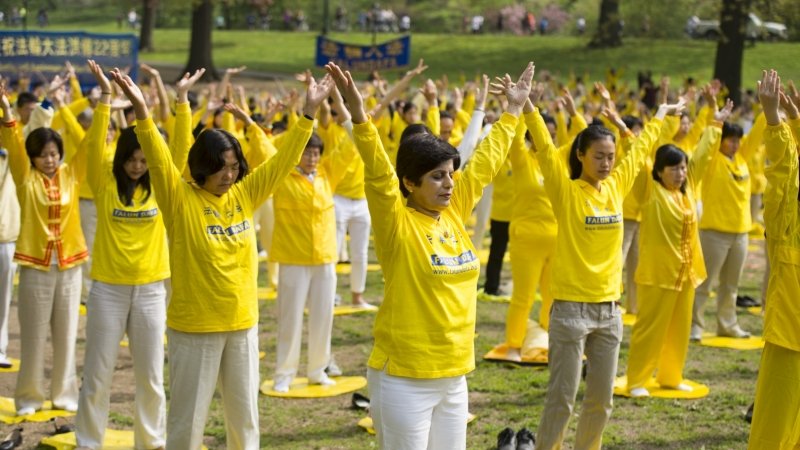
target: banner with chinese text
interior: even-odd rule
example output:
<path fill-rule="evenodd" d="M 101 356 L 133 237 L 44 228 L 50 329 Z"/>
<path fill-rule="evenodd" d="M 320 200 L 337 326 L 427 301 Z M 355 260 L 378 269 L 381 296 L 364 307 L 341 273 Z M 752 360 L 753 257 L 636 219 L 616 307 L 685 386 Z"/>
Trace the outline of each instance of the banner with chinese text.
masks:
<path fill-rule="evenodd" d="M 138 39 L 132 34 L 102 34 L 82 32 L 7 31 L 0 31 L 0 74 L 15 81 L 21 76 L 29 77 L 33 81 L 41 81 L 41 75 L 49 80 L 56 74 L 64 72 L 64 64 L 67 60 L 73 65 L 82 85 L 87 86 L 95 85 L 95 81 L 86 64 L 86 59 L 94 59 L 106 70 L 116 67 L 129 68 L 131 77 L 136 80 L 138 65 Z"/>
<path fill-rule="evenodd" d="M 345 70 L 360 71 L 384 70 L 403 67 L 409 65 L 410 53 L 410 36 L 403 37 L 375 45 L 360 45 L 348 44 L 331 40 L 323 36 L 318 36 L 316 50 L 316 66 L 321 67 L 330 62 L 334 62 Z"/>

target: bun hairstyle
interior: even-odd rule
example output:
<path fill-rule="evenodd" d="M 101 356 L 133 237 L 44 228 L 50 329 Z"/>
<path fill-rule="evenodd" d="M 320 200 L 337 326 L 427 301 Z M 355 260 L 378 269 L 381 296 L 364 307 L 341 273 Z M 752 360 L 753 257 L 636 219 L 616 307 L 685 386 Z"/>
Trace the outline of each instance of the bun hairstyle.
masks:
<path fill-rule="evenodd" d="M 578 158 L 578 155 L 584 155 L 588 149 L 594 142 L 602 140 L 608 140 L 615 142 L 614 134 L 609 130 L 603 126 L 591 125 L 578 134 L 572 144 L 570 151 L 569 158 L 570 178 L 574 180 L 580 178 L 582 171 L 582 164 Z"/>

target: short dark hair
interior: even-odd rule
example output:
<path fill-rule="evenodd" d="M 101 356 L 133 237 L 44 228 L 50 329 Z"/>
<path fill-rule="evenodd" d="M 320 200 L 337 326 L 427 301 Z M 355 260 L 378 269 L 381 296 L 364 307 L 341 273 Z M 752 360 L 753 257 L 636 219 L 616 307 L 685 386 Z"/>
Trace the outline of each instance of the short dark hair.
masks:
<path fill-rule="evenodd" d="M 722 130 L 721 141 L 729 137 L 733 137 L 742 138 L 744 134 L 743 128 L 737 124 L 727 122 L 723 122 Z"/>
<path fill-rule="evenodd" d="M 422 124 L 409 124 L 403 131 L 400 137 L 400 143 L 406 140 L 412 136 L 420 134 L 433 134 L 430 130 L 426 125 Z"/>
<path fill-rule="evenodd" d="M 53 142 L 56 144 L 61 159 L 63 160 L 64 154 L 63 144 L 61 136 L 57 132 L 50 128 L 42 127 L 34 130 L 27 136 L 25 143 L 26 152 L 32 164 L 33 159 L 41 156 L 43 150 L 46 144 Z"/>
<path fill-rule="evenodd" d="M 441 111 L 440 112 L 440 120 L 443 119 L 450 118 L 448 119 L 454 120 L 454 116 L 449 112 L 445 110 Z"/>
<path fill-rule="evenodd" d="M 652 178 L 656 181 L 663 184 L 659 174 L 665 167 L 670 167 L 675 166 L 683 162 L 688 162 L 688 157 L 684 151 L 678 147 L 672 144 L 665 144 L 657 149 L 652 170 Z M 680 187 L 681 192 L 685 194 L 686 188 L 686 179 Z"/>
<path fill-rule="evenodd" d="M 415 185 L 421 184 L 422 175 L 433 170 L 446 161 L 452 160 L 454 168 L 460 167 L 460 156 L 456 148 L 448 143 L 429 133 L 418 133 L 408 137 L 405 141 L 401 141 L 397 155 L 396 171 L 399 181 L 400 189 L 405 198 L 409 193 L 402 180 L 407 179 Z"/>
<path fill-rule="evenodd" d="M 548 114 L 542 112 L 541 116 L 545 124 L 551 124 L 557 127 L 557 123 L 554 117 Z"/>
<path fill-rule="evenodd" d="M 636 126 L 640 127 L 640 128 L 644 127 L 643 122 L 640 118 L 630 115 L 626 115 L 621 118 L 626 127 L 631 130 Z"/>
<path fill-rule="evenodd" d="M 320 154 L 322 156 L 324 149 L 324 143 L 318 134 L 314 132 L 311 135 L 305 147 L 306 148 L 312 147 L 319 148 Z"/>
<path fill-rule="evenodd" d="M 232 150 L 240 166 L 238 177 L 234 182 L 240 181 L 247 173 L 249 167 L 242 151 L 239 141 L 227 131 L 220 129 L 206 129 L 201 132 L 190 149 L 188 157 L 188 164 L 192 178 L 200 185 L 204 184 L 207 177 L 214 174 L 222 169 L 225 163 L 223 155 L 227 150 Z"/>
<path fill-rule="evenodd" d="M 112 167 L 112 172 L 116 180 L 118 195 L 121 202 L 126 206 L 132 206 L 134 193 L 137 186 L 141 185 L 146 194 L 144 200 L 146 201 L 151 194 L 150 176 L 149 170 L 137 180 L 132 180 L 127 174 L 124 169 L 124 164 L 131 158 L 135 151 L 141 149 L 133 126 L 122 130 L 118 139 Z"/>
<path fill-rule="evenodd" d="M 26 105 L 32 103 L 39 103 L 37 97 L 33 94 L 29 92 L 20 92 L 17 98 L 16 104 L 17 108 L 21 108 Z"/>
<path fill-rule="evenodd" d="M 578 154 L 584 155 L 589 147 L 596 141 L 608 139 L 615 143 L 615 138 L 613 133 L 603 126 L 591 125 L 579 133 L 574 140 L 571 147 L 569 156 L 570 178 L 574 180 L 580 178 L 582 171 L 582 164 L 578 158 Z"/>

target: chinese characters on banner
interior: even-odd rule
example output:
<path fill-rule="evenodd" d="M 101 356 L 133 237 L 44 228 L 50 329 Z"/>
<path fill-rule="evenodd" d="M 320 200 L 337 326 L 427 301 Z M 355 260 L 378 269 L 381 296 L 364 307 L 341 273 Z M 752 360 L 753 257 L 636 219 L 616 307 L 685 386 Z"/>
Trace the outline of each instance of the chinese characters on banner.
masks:
<path fill-rule="evenodd" d="M 334 62 L 345 70 L 366 72 L 374 70 L 380 70 L 398 68 L 409 65 L 410 55 L 410 35 L 376 45 L 356 45 L 343 43 L 331 40 L 323 36 L 318 36 L 316 50 L 316 66 L 321 67 L 330 62 Z"/>
<path fill-rule="evenodd" d="M 94 59 L 106 70 L 116 67 L 129 68 L 131 77 L 136 80 L 138 65 L 138 41 L 135 36 L 123 34 L 101 34 L 81 32 L 58 32 L 0 31 L 0 73 L 14 81 L 22 75 L 29 77 L 40 73 L 48 79 L 63 71 L 65 62 L 70 60 L 82 85 L 87 86 L 96 84 L 94 78 L 85 63 L 86 59 Z"/>

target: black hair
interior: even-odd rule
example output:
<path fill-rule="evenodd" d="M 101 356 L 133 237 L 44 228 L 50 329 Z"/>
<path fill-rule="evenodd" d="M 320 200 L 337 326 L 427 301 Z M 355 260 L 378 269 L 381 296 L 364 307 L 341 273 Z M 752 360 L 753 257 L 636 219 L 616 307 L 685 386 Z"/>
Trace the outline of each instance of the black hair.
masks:
<path fill-rule="evenodd" d="M 249 167 L 242 151 L 239 141 L 227 131 L 220 129 L 206 129 L 201 132 L 190 149 L 188 157 L 188 164 L 192 178 L 200 185 L 204 184 L 207 177 L 216 173 L 224 167 L 225 163 L 223 154 L 228 150 L 232 150 L 239 164 L 240 170 L 234 183 L 238 182 L 247 174 Z"/>
<path fill-rule="evenodd" d="M 404 130 L 401 135 L 400 139 L 400 143 L 401 143 L 411 137 L 420 134 L 433 134 L 430 130 L 426 125 L 422 124 L 409 124 Z"/>
<path fill-rule="evenodd" d="M 56 144 L 60 157 L 63 161 L 64 153 L 63 143 L 61 136 L 57 132 L 50 128 L 42 127 L 34 130 L 27 136 L 25 143 L 26 152 L 32 164 L 33 164 L 33 158 L 40 157 L 46 144 L 53 142 Z"/>
<path fill-rule="evenodd" d="M 402 106 L 401 110 L 401 114 L 405 114 L 413 108 L 416 108 L 416 105 L 412 102 L 408 101 L 410 102 L 405 102 Z"/>
<path fill-rule="evenodd" d="M 33 94 L 29 92 L 20 92 L 17 98 L 16 104 L 17 108 L 21 108 L 26 105 L 32 103 L 39 103 L 37 97 Z"/>
<path fill-rule="evenodd" d="M 626 115 L 621 118 L 626 127 L 630 130 L 637 126 L 643 129 L 643 122 L 640 118 L 630 115 Z"/>
<path fill-rule="evenodd" d="M 285 121 L 276 121 L 271 124 L 271 128 L 274 135 L 276 131 L 284 131 L 287 129 L 287 125 Z"/>
<path fill-rule="evenodd" d="M 402 180 L 406 179 L 415 185 L 419 185 L 424 174 L 433 170 L 446 161 L 453 160 L 453 168 L 458 168 L 460 164 L 460 156 L 456 148 L 448 143 L 429 133 L 416 133 L 400 143 L 397 155 L 396 171 L 399 181 L 399 186 L 403 196 L 407 197 L 409 193 Z"/>
<path fill-rule="evenodd" d="M 663 185 L 663 182 L 658 174 L 665 168 L 675 166 L 683 162 L 688 162 L 688 157 L 684 151 L 678 147 L 672 144 L 665 144 L 657 149 L 652 170 L 652 178 Z M 680 187 L 680 191 L 685 194 L 686 190 L 686 181 L 685 179 Z"/>
<path fill-rule="evenodd" d="M 112 172 L 116 180 L 118 196 L 121 202 L 126 206 L 133 206 L 133 196 L 137 186 L 141 186 L 146 193 L 144 200 L 145 202 L 151 194 L 150 175 L 148 170 L 138 180 L 132 180 L 125 171 L 124 166 L 127 161 L 132 157 L 135 151 L 141 149 L 133 126 L 122 130 L 118 139 L 112 167 Z"/>
<path fill-rule="evenodd" d="M 557 123 L 554 117 L 548 114 L 547 114 L 542 113 L 541 116 L 545 124 L 552 124 L 553 126 L 557 126 Z"/>
<path fill-rule="evenodd" d="M 454 120 L 454 116 L 449 112 L 445 110 L 444 111 L 440 111 L 440 121 L 441 119 L 450 118 L 448 119 Z"/>
<path fill-rule="evenodd" d="M 729 137 L 733 137 L 742 138 L 744 134 L 742 127 L 737 124 L 727 122 L 723 122 L 722 130 L 721 141 Z"/>
<path fill-rule="evenodd" d="M 320 157 L 323 153 L 324 147 L 324 142 L 317 133 L 312 133 L 305 147 L 306 148 L 313 147 L 318 148 L 320 152 Z"/>
<path fill-rule="evenodd" d="M 578 154 L 584 155 L 589 147 L 596 141 L 607 139 L 615 143 L 615 138 L 613 133 L 603 126 L 591 125 L 579 133 L 574 140 L 571 147 L 569 156 L 570 178 L 574 180 L 580 178 L 582 171 L 582 164 L 578 158 Z"/>
<path fill-rule="evenodd" d="M 197 94 L 191 91 L 190 91 L 188 92 L 187 93 L 187 99 L 189 103 L 190 109 L 194 110 L 198 105 Z"/>

